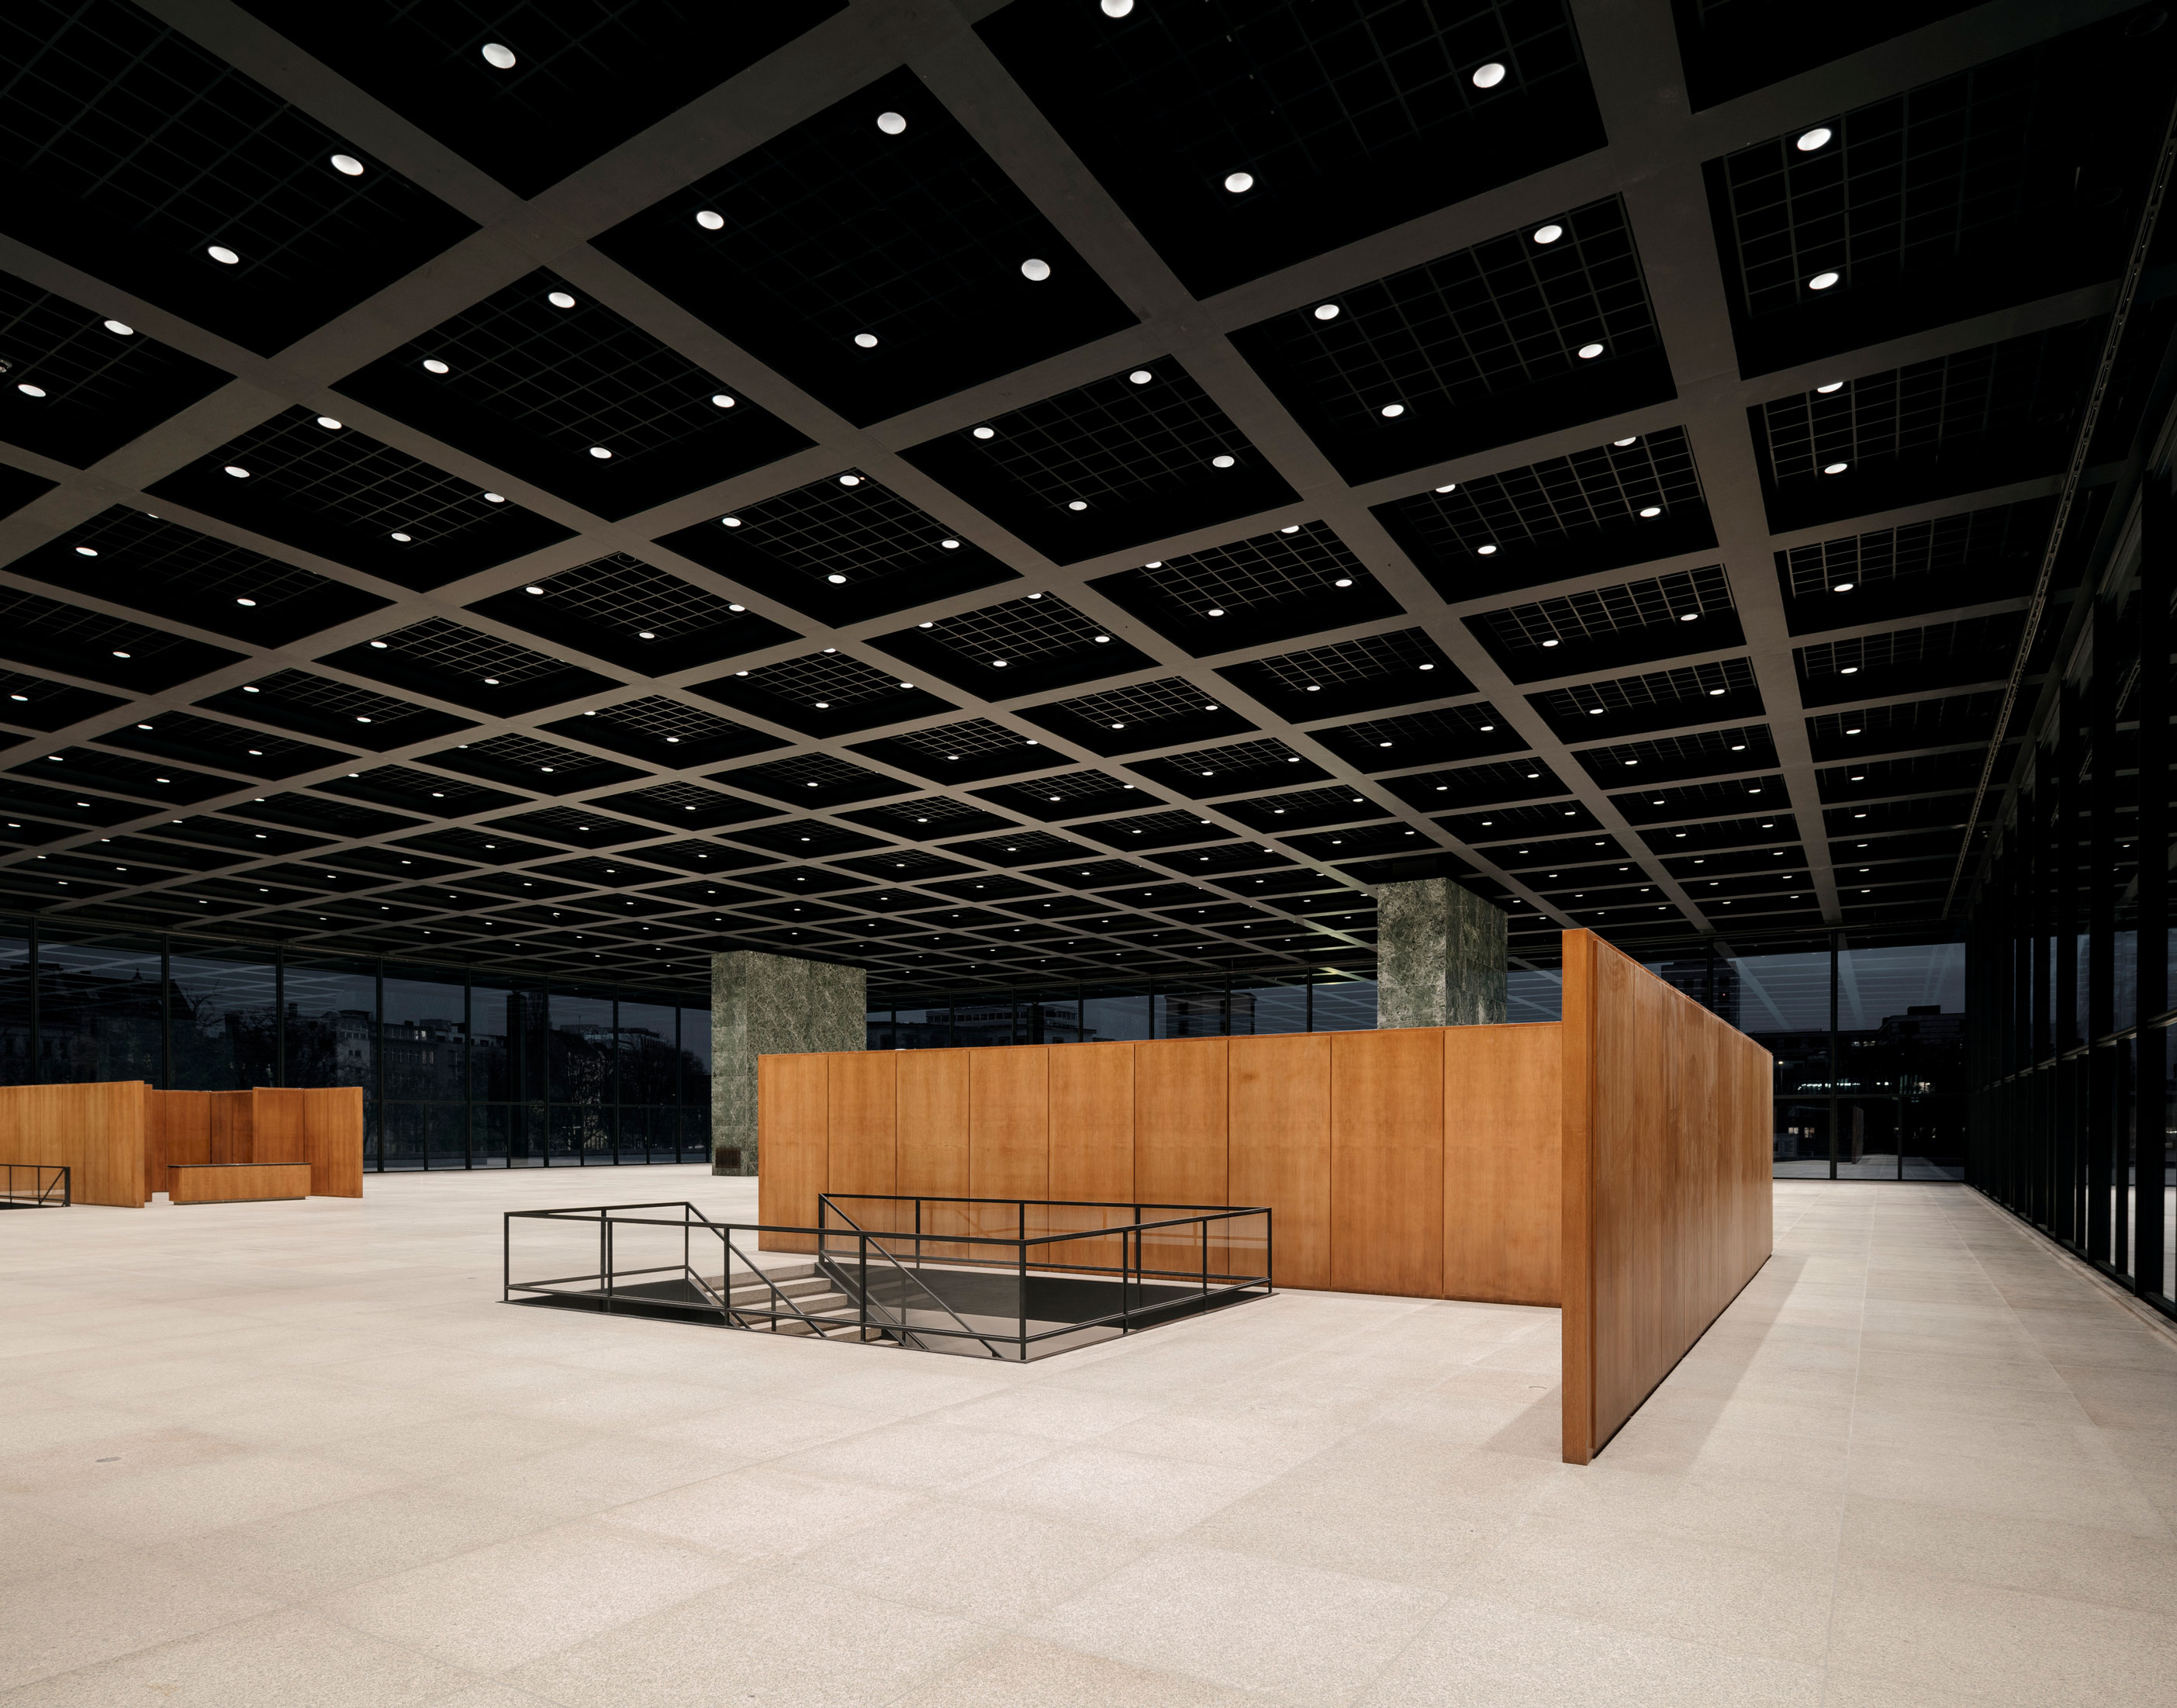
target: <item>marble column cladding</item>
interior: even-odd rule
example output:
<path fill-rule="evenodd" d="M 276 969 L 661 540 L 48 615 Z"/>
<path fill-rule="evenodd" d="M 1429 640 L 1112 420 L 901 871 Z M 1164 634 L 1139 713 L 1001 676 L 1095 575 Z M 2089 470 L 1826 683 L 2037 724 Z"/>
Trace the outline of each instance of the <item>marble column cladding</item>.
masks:
<path fill-rule="evenodd" d="M 1508 925 L 1503 912 L 1450 880 L 1440 877 L 1378 886 L 1378 1027 L 1388 1028 L 1503 1023 L 1506 1018 Z"/>
<path fill-rule="evenodd" d="M 752 1175 L 757 1171 L 756 1063 L 759 1055 L 861 1050 L 866 1046 L 866 973 L 861 969 L 749 951 L 732 951 L 712 956 L 712 1131 L 714 1172 Z"/>

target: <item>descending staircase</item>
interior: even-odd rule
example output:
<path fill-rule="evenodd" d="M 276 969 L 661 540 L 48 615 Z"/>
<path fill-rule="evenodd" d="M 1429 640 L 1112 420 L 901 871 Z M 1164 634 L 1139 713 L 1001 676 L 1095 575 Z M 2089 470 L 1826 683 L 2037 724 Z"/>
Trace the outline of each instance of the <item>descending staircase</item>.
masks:
<path fill-rule="evenodd" d="M 814 1336 L 835 1340 L 880 1340 L 890 1338 L 884 1329 L 843 1321 L 833 1326 L 820 1321 L 824 1315 L 854 1311 L 855 1301 L 812 1263 L 766 1269 L 771 1284 L 752 1280 L 734 1286 L 726 1295 L 729 1309 L 745 1308 L 757 1312 L 797 1310 L 820 1320 L 811 1324 L 788 1313 L 772 1318 L 762 1315 L 735 1316 L 735 1326 L 797 1336 Z M 706 1277 L 706 1284 L 715 1292 L 726 1291 L 724 1277 Z"/>

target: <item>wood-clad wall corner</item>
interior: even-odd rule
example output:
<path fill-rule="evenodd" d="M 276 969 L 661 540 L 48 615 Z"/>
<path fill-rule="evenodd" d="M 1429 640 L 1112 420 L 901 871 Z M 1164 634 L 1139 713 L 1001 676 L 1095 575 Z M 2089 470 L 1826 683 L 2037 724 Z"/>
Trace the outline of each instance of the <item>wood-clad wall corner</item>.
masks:
<path fill-rule="evenodd" d="M 72 1201 L 82 1204 L 142 1208 L 155 1188 L 147 1183 L 147 1085 L 141 1080 L 0 1087 L 0 1161 L 69 1168 Z"/>
<path fill-rule="evenodd" d="M 1228 1203 L 1237 1205 L 1260 1205 L 1272 1210 L 1273 1281 L 1278 1286 L 1324 1290 L 1332 1286 L 1331 1036 L 1301 1034 L 1233 1039 L 1229 1045 Z"/>
<path fill-rule="evenodd" d="M 1585 932 L 1567 932 L 1563 959 L 1563 1458 L 1585 1464 L 1605 1445 L 1765 1262 L 1771 1252 L 1771 1057 L 1765 1049 L 1624 955 Z"/>
<path fill-rule="evenodd" d="M 1449 1029 L 1430 1028 L 1332 1034 L 1332 1285 L 1339 1291 L 1441 1297 L 1444 1274 L 1444 1032 Z"/>

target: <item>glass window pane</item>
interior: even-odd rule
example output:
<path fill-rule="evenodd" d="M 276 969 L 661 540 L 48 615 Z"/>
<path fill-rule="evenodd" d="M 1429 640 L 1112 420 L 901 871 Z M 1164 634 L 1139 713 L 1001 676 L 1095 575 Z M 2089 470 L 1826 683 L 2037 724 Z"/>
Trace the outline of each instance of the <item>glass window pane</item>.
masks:
<path fill-rule="evenodd" d="M 138 1079 L 161 1083 L 162 1012 L 161 958 L 156 941 L 117 938 L 55 942 L 49 935 L 41 946 L 39 974 L 41 1079 L 49 1083 Z"/>
<path fill-rule="evenodd" d="M 367 1097 L 376 1095 L 372 1051 L 375 1025 L 376 980 L 374 969 L 363 963 L 299 963 L 291 960 L 285 969 L 286 1035 L 286 1083 L 292 1087 L 320 1088 L 348 1085 L 365 1087 Z"/>
<path fill-rule="evenodd" d="M 948 1006 L 896 1008 L 891 1029 L 894 1038 L 893 1048 L 941 1048 L 952 1045 L 952 1008 Z"/>
<path fill-rule="evenodd" d="M 1562 1018 L 1562 978 L 1557 972 L 1516 968 L 1508 972 L 1507 1023 L 1554 1022 Z"/>
<path fill-rule="evenodd" d="M 549 996 L 550 1096 L 554 1104 L 603 1106 L 612 1100 L 614 1057 L 614 1003 L 608 998 L 554 990 Z"/>
<path fill-rule="evenodd" d="M 35 1066 L 31 1057 L 30 947 L 27 927 L 0 923 L 0 1085 L 20 1085 L 35 1081 Z"/>
<path fill-rule="evenodd" d="M 1308 1028 L 1307 989 L 1304 983 L 1256 986 L 1232 990 L 1230 1031 L 1236 1036 L 1305 1032 Z"/>
<path fill-rule="evenodd" d="M 1164 1039 L 1224 1036 L 1225 1029 L 1225 992 L 1222 985 L 1187 989 L 1159 990 L 1155 992 L 1154 1028 L 1155 1037 Z"/>
<path fill-rule="evenodd" d="M 1318 1031 L 1375 1029 L 1378 1018 L 1378 985 L 1374 980 L 1331 979 L 1318 982 L 1314 988 L 1314 1030 Z"/>
<path fill-rule="evenodd" d="M 462 1102 L 466 1095 L 466 1043 L 463 987 L 460 981 L 393 976 L 390 965 L 383 984 L 384 1012 L 380 1031 L 384 1052 L 384 1083 L 386 1100 L 392 1101 Z"/>
<path fill-rule="evenodd" d="M 478 983 L 471 991 L 472 1078 L 475 1096 L 480 1100 L 494 1102 L 543 1101 L 547 1083 L 546 1002 L 543 990 Z"/>
<path fill-rule="evenodd" d="M 649 1002 L 622 1001 L 618 1010 L 619 1100 L 623 1105 L 670 1106 L 678 1101 L 679 1072 L 675 1009 Z M 623 1134 L 623 1150 L 630 1154 L 641 1148 L 627 1146 Z"/>
<path fill-rule="evenodd" d="M 1150 1037 L 1150 1001 L 1145 990 L 1098 992 L 1091 989 L 1083 998 L 1083 1031 L 1089 1041 L 1122 1041 L 1143 1040 Z"/>
<path fill-rule="evenodd" d="M 172 989 L 172 1086 L 183 1089 L 221 1090 L 273 1084 L 276 1076 L 276 973 L 268 951 L 241 951 L 226 953 L 171 955 L 168 964 Z"/>

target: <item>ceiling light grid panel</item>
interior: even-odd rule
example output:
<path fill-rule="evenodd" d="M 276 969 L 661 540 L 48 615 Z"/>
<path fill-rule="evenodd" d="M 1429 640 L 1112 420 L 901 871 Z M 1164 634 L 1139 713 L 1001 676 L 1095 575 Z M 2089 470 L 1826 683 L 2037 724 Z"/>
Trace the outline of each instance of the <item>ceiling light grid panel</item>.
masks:
<path fill-rule="evenodd" d="M 1566 456 L 1445 484 L 1374 507 L 1372 511 L 1445 600 L 1454 606 L 1488 594 L 1716 547 L 1716 535 L 1686 434 L 1674 427 L 1618 439 Z"/>
<path fill-rule="evenodd" d="M 1234 331 L 1230 340 L 1348 482 L 1372 480 L 1670 399 L 1675 395 L 1624 206 L 1612 197 Z"/>

